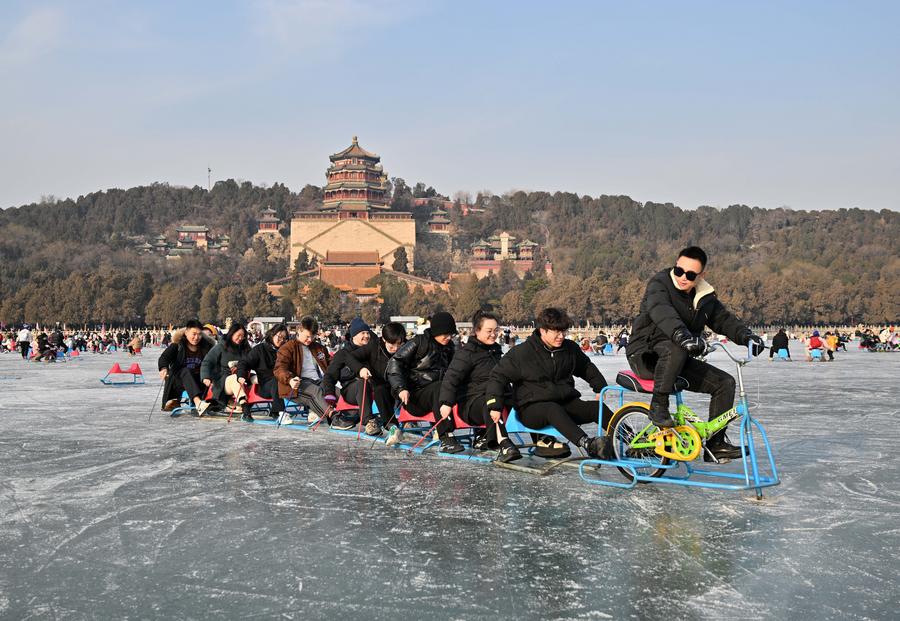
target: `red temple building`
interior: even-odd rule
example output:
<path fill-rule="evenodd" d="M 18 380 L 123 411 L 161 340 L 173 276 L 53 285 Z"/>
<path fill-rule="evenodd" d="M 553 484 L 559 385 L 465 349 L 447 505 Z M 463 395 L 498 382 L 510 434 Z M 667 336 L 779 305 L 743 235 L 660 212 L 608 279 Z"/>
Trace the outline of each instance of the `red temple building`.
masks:
<path fill-rule="evenodd" d="M 277 216 L 277 212 L 269 207 L 261 211 L 259 218 L 257 219 L 258 225 L 258 233 L 277 233 L 281 222 Z"/>

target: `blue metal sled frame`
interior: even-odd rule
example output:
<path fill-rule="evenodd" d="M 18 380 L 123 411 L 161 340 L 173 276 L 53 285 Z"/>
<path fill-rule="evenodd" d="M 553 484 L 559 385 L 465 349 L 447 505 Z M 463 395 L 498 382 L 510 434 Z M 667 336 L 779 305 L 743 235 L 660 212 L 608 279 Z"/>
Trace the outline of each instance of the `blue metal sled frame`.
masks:
<path fill-rule="evenodd" d="M 762 488 L 778 485 L 780 481 L 768 437 L 761 424 L 751 416 L 746 396 L 742 396 L 736 409 L 741 413 L 740 434 L 740 445 L 748 447 L 748 456 L 742 460 L 743 472 L 726 472 L 697 468 L 689 462 L 676 462 L 665 464 L 636 460 L 598 459 L 585 459 L 579 466 L 579 473 L 582 479 L 589 484 L 631 489 L 639 483 L 658 483 L 723 490 L 738 491 L 755 490 L 758 498 L 762 498 Z M 601 479 L 586 472 L 587 467 L 602 465 L 622 468 L 628 472 L 632 480 L 626 483 Z M 602 433 L 602 404 L 606 395 L 612 392 L 618 392 L 619 407 L 623 406 L 626 388 L 617 385 L 604 387 L 601 392 L 598 425 Z M 763 447 L 768 465 L 768 473 L 763 473 L 760 468 L 759 453 L 756 446 L 757 438 Z M 647 468 L 664 469 L 663 476 L 653 477 L 639 473 Z M 679 391 L 675 396 L 678 404 L 682 404 L 682 395 Z"/>

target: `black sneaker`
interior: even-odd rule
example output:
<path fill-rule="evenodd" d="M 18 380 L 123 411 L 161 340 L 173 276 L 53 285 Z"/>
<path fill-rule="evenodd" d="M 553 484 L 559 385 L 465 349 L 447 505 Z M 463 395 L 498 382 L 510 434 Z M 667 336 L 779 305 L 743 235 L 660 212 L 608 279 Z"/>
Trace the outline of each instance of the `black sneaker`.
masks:
<path fill-rule="evenodd" d="M 500 451 L 496 459 L 496 461 L 503 463 L 507 463 L 521 459 L 522 455 L 518 449 L 510 440 L 507 439 L 500 443 Z"/>
<path fill-rule="evenodd" d="M 241 421 L 250 423 L 254 422 L 254 420 L 253 416 L 249 413 L 246 412 L 241 414 Z"/>
<path fill-rule="evenodd" d="M 566 458 L 571 455 L 571 451 L 568 445 L 558 441 L 552 436 L 542 436 L 535 444 L 536 447 L 534 453 L 537 456 L 544 458 Z"/>
<path fill-rule="evenodd" d="M 462 452 L 466 449 L 458 442 L 453 434 L 448 433 L 440 437 L 440 452 L 443 453 L 453 454 Z"/>
<path fill-rule="evenodd" d="M 336 430 L 349 430 L 354 428 L 357 422 L 338 414 L 337 414 L 332 417 L 331 422 L 331 427 Z"/>
<path fill-rule="evenodd" d="M 281 413 L 281 411 L 270 410 L 269 413 L 269 417 L 274 420 L 278 419 Z"/>
<path fill-rule="evenodd" d="M 486 436 L 481 436 L 475 441 L 473 445 L 473 449 L 481 451 L 491 450 L 497 448 L 497 444 Z"/>
<path fill-rule="evenodd" d="M 653 424 L 661 428 L 671 428 L 675 426 L 675 423 L 668 411 L 668 407 L 664 404 L 651 402 L 648 416 Z"/>

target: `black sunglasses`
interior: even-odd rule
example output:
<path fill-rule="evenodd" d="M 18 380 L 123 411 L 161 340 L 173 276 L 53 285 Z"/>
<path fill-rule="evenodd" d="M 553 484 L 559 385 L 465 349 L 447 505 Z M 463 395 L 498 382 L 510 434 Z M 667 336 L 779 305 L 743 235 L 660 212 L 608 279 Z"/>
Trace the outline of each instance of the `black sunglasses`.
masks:
<path fill-rule="evenodd" d="M 691 282 L 695 281 L 699 274 L 693 271 L 687 271 L 680 267 L 676 265 L 673 269 L 673 274 L 677 277 L 685 276 Z"/>

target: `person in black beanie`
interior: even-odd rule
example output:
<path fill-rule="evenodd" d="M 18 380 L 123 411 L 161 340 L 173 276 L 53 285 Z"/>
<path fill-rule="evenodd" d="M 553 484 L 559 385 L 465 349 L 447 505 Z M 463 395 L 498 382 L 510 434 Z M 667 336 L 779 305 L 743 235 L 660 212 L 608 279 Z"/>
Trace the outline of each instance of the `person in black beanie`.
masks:
<path fill-rule="evenodd" d="M 333 406 L 337 401 L 337 392 L 336 385 L 340 383 L 340 394 L 348 404 L 355 405 L 362 403 L 361 392 L 363 388 L 363 379 L 358 376 L 360 365 L 350 362 L 353 352 L 366 345 L 375 338 L 366 322 L 358 317 L 351 321 L 345 342 L 332 359 L 323 377 L 322 388 L 326 402 Z M 357 422 L 358 418 L 351 413 L 338 413 L 332 421 L 332 427 L 336 429 L 351 429 Z M 366 408 L 362 421 L 366 426 L 366 433 L 374 436 L 381 435 L 381 426 L 371 415 L 371 408 Z"/>
<path fill-rule="evenodd" d="M 393 395 L 402 402 L 410 413 L 417 416 L 424 416 L 431 412 L 440 417 L 440 392 L 442 380 L 455 352 L 452 336 L 458 332 L 453 318 L 448 312 L 436 312 L 430 319 L 430 326 L 423 333 L 414 337 L 399 348 L 388 361 L 386 373 Z M 441 441 L 441 452 L 456 453 L 463 451 L 463 447 L 453 436 L 453 422 L 451 417 L 442 417 L 435 429 Z"/>

